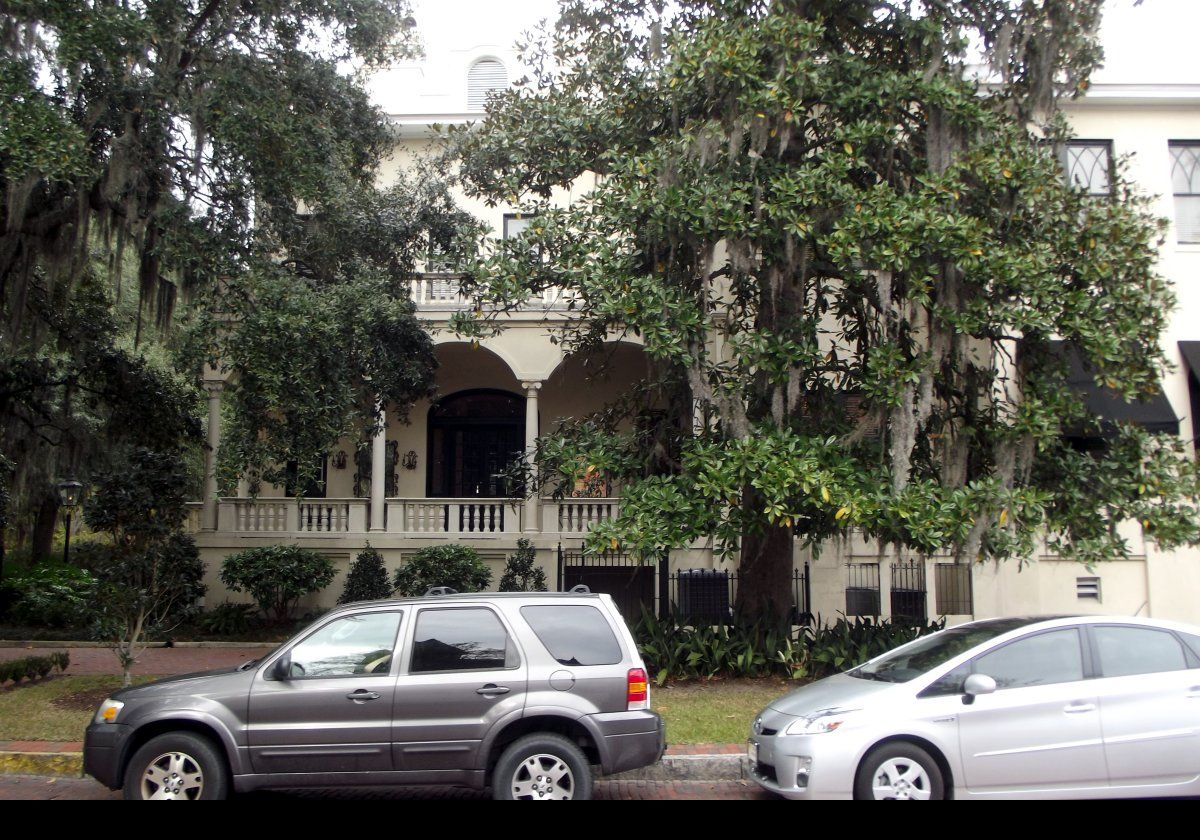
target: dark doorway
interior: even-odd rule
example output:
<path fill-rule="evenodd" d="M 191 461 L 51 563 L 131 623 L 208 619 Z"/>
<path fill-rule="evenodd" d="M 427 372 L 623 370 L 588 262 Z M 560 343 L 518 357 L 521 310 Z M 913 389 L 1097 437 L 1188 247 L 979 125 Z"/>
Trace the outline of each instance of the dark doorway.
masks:
<path fill-rule="evenodd" d="M 521 488 L 510 486 L 505 473 L 524 456 L 525 399 L 509 392 L 488 389 L 458 392 L 442 399 L 430 409 L 427 496 L 431 498 L 497 498 L 521 495 Z"/>

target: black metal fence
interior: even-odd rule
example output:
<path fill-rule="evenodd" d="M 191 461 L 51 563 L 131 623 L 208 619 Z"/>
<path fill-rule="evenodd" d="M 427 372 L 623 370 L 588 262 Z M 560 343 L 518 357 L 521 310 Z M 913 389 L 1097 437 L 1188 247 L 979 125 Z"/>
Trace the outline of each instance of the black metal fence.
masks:
<path fill-rule="evenodd" d="M 940 563 L 935 566 L 936 609 L 939 615 L 974 615 L 973 599 L 973 583 L 970 565 L 955 563 Z"/>
<path fill-rule="evenodd" d="M 634 555 L 612 552 L 594 554 L 560 548 L 558 555 L 559 589 L 565 591 L 584 583 L 592 592 L 609 594 L 627 621 L 636 622 L 645 611 L 663 618 L 671 617 L 686 624 L 726 624 L 732 619 L 739 577 L 736 571 L 705 569 L 693 569 L 670 572 L 667 557 L 644 561 Z M 811 618 L 811 596 L 807 562 L 803 570 L 793 569 L 791 591 L 793 623 L 807 623 Z"/>
<path fill-rule="evenodd" d="M 891 613 L 893 620 L 905 620 L 923 623 L 927 622 L 927 586 L 925 565 L 923 561 L 897 562 L 891 565 L 891 586 L 890 593 Z"/>
<path fill-rule="evenodd" d="M 846 606 L 846 616 L 879 616 L 881 612 L 879 567 L 878 563 L 852 563 L 847 565 Z"/>

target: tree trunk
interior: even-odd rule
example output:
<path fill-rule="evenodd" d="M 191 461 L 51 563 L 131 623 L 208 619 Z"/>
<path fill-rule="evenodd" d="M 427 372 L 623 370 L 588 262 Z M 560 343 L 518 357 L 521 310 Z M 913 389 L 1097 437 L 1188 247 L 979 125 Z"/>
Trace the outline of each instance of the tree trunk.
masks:
<path fill-rule="evenodd" d="M 36 512 L 32 538 L 31 554 L 33 564 L 42 563 L 51 556 L 53 549 L 53 540 L 58 518 L 59 502 L 53 495 L 46 495 L 42 500 Z"/>
<path fill-rule="evenodd" d="M 791 630 L 793 599 L 793 537 L 791 527 L 769 526 L 760 533 L 745 533 L 742 538 L 741 553 L 735 609 L 739 621 L 746 624 L 763 623 L 770 627 Z M 757 492 L 751 487 L 746 487 L 743 504 L 751 511 L 756 510 L 760 501 Z"/>

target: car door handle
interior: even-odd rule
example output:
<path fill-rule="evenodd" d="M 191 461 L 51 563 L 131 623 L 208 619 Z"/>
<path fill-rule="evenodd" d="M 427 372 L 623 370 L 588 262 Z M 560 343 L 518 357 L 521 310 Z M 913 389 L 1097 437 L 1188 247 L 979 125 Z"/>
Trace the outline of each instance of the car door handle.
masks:
<path fill-rule="evenodd" d="M 482 696 L 491 697 L 501 696 L 510 692 L 510 688 L 493 684 L 488 684 L 476 690 L 476 693 Z"/>
<path fill-rule="evenodd" d="M 1186 695 L 1190 698 L 1200 698 L 1200 685 L 1196 685 L 1198 686 L 1193 686 L 1188 689 L 1188 695 Z"/>
<path fill-rule="evenodd" d="M 380 699 L 380 695 L 377 693 L 364 690 L 358 690 L 346 695 L 347 699 L 351 700 L 358 703 Z"/>
<path fill-rule="evenodd" d="M 1068 714 L 1075 714 L 1096 711 L 1096 705 L 1093 703 L 1075 703 L 1064 707 L 1064 712 Z"/>

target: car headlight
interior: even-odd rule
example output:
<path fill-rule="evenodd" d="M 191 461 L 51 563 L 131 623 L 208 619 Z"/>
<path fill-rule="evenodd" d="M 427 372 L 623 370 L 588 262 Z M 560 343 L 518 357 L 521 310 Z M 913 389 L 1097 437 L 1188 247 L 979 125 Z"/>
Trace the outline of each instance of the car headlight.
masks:
<path fill-rule="evenodd" d="M 94 720 L 95 723 L 115 723 L 125 704 L 122 702 L 110 699 L 106 699 L 100 706 L 95 715 Z"/>
<path fill-rule="evenodd" d="M 787 735 L 808 735 L 832 732 L 842 727 L 857 710 L 853 709 L 835 709 L 833 710 L 823 710 L 800 718 L 790 723 L 783 734 Z"/>

